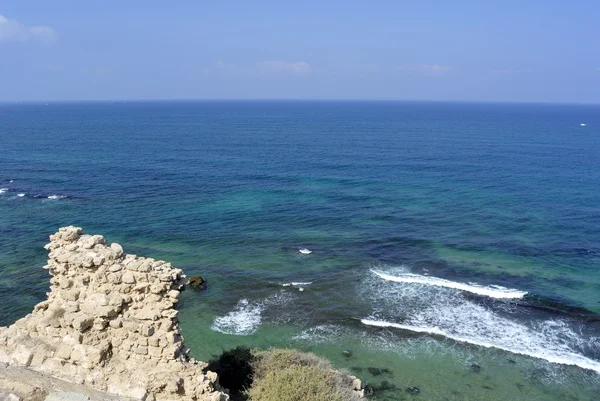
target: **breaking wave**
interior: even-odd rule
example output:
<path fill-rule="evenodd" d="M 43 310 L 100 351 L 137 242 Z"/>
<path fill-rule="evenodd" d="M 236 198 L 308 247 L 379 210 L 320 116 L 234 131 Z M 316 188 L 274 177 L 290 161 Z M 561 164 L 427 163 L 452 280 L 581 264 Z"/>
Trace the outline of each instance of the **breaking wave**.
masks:
<path fill-rule="evenodd" d="M 466 284 L 430 276 L 426 276 L 410 273 L 404 273 L 397 275 L 392 275 L 374 270 L 370 270 L 375 274 L 384 280 L 402 283 L 420 284 L 440 287 L 451 288 L 479 295 L 502 299 L 510 299 L 523 298 L 527 292 L 495 285 L 483 286 L 473 283 Z"/>

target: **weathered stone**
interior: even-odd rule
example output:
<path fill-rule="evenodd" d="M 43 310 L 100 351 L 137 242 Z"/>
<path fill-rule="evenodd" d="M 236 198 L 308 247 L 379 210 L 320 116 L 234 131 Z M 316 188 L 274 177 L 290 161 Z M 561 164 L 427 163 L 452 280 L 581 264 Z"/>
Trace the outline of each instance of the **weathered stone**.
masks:
<path fill-rule="evenodd" d="M 119 256 L 123 255 L 123 249 L 120 244 L 116 243 L 112 243 L 110 247 L 111 249 L 114 253 L 116 257 L 121 257 Z"/>
<path fill-rule="evenodd" d="M 141 326 L 140 331 L 139 329 L 140 334 L 146 337 L 152 336 L 154 334 L 155 330 L 154 326 L 145 324 Z"/>
<path fill-rule="evenodd" d="M 195 362 L 182 362 L 189 359 L 176 321 L 177 313 L 174 307 L 185 279 L 182 271 L 165 262 L 125 254 L 118 243 L 107 246 L 104 237 L 85 235 L 79 227 L 64 227 L 51 236 L 51 242 L 45 248 L 50 251 L 46 268 L 52 276 L 48 300 L 36 305 L 32 313 L 8 328 L 0 328 L 0 362 L 32 367 L 76 383 L 82 383 L 123 396 L 130 396 L 148 400 L 205 401 L 211 399 L 229 399 L 225 393 L 215 392 L 216 374 L 210 373 L 205 376 L 201 370 L 203 365 Z"/>
<path fill-rule="evenodd" d="M 109 271 L 112 272 L 117 272 L 123 269 L 123 267 L 122 265 L 117 263 L 118 264 L 114 264 L 109 267 Z"/>
<path fill-rule="evenodd" d="M 136 282 L 136 280 L 133 273 L 128 271 L 123 274 L 122 279 L 123 283 L 130 284 L 135 284 Z"/>
<path fill-rule="evenodd" d="M 90 316 L 83 313 L 77 313 L 75 317 L 73 318 L 72 327 L 81 332 L 85 331 L 93 325 L 93 321 L 94 321 L 93 317 Z"/>
<path fill-rule="evenodd" d="M 65 344 L 61 344 L 58 348 L 55 354 L 56 357 L 63 359 L 69 359 L 71 354 L 71 347 Z"/>
<path fill-rule="evenodd" d="M 19 346 L 11 355 L 11 360 L 15 362 L 18 365 L 26 367 L 30 365 L 33 358 L 33 351 L 24 346 Z"/>

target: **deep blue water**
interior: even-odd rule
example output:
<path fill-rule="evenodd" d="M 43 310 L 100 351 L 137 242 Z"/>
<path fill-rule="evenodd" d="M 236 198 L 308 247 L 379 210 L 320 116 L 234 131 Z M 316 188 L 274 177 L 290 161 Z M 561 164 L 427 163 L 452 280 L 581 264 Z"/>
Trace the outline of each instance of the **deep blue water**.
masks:
<path fill-rule="evenodd" d="M 375 102 L 169 102 L 0 104 L 0 219 L 0 325 L 10 324 L 43 299 L 48 288 L 43 245 L 59 226 L 73 224 L 122 244 L 127 252 L 168 260 L 190 274 L 202 274 L 210 281 L 207 293 L 184 295 L 181 316 L 186 340 L 204 360 L 214 354 L 204 343 L 219 348 L 241 343 L 296 346 L 324 354 L 336 361 L 337 347 L 355 349 L 356 361 L 337 360 L 360 375 L 360 367 L 384 352 L 389 364 L 401 371 L 407 351 L 417 349 L 420 361 L 454 367 L 478 358 L 497 370 L 488 375 L 506 399 L 516 399 L 501 383 L 508 377 L 521 379 L 531 388 L 527 399 L 594 399 L 600 366 L 600 106 L 502 104 Z M 523 369 L 509 372 L 489 352 L 503 352 L 502 360 L 524 354 Z M 437 400 L 457 379 L 450 376 L 428 395 Z M 549 379 L 564 391 L 538 395 Z M 524 297 L 497 298 L 502 291 L 528 292 Z M 381 391 L 388 399 L 401 399 L 397 390 Z M 433 386 L 424 373 L 413 378 Z M 589 369 L 565 368 L 559 361 Z M 302 247 L 314 251 L 307 256 L 298 252 Z M 485 396 L 471 390 L 470 400 Z M 313 283 L 291 286 L 280 285 L 293 282 Z M 533 375 L 542 362 L 544 373 Z"/>

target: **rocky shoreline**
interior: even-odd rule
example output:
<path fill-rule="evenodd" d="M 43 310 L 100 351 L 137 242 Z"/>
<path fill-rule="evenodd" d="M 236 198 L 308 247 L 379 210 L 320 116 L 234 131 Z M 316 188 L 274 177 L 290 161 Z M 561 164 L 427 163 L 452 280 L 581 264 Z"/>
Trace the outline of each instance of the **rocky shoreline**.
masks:
<path fill-rule="evenodd" d="M 202 373 L 206 365 L 189 357 L 179 328 L 175 306 L 186 278 L 182 271 L 162 261 L 125 254 L 119 244 L 114 243 L 109 246 L 101 235 L 85 235 L 80 227 L 63 227 L 50 238 L 51 242 L 46 247 L 50 252 L 47 268 L 52 277 L 48 299 L 35 306 L 33 312 L 8 327 L 0 328 L 0 363 L 10 366 L 25 368 L 118 396 L 147 401 L 188 400 L 224 401 L 230 398 L 219 386 L 215 372 Z"/>
<path fill-rule="evenodd" d="M 35 306 L 33 312 L 8 327 L 0 327 L 0 401 L 132 401 L 230 401 L 229 391 L 219 386 L 217 373 L 207 370 L 207 364 L 189 357 L 178 323 L 176 307 L 180 293 L 187 281 L 185 274 L 167 262 L 126 254 L 118 243 L 107 244 L 102 235 L 86 235 L 80 227 L 68 226 L 50 236 L 51 242 L 44 247 L 50 251 L 46 268 L 51 276 L 49 298 Z M 351 398 L 363 396 L 364 392 L 358 379 L 349 376 Z"/>

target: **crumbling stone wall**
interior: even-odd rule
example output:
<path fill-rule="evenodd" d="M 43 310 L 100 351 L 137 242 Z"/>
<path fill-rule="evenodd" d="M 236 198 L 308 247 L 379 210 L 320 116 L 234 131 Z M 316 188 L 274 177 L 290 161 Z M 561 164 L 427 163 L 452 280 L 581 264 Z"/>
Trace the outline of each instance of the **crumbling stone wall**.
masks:
<path fill-rule="evenodd" d="M 229 396 L 218 390 L 216 373 L 202 374 L 203 364 L 188 357 L 178 325 L 176 305 L 185 279 L 183 272 L 162 261 L 125 254 L 119 244 L 114 243 L 109 246 L 101 235 L 85 235 L 80 227 L 63 227 L 50 238 L 51 242 L 45 247 L 50 251 L 48 264 L 44 266 L 52 276 L 48 299 L 36 305 L 33 312 L 7 328 L 0 328 L 0 362 L 23 366 L 115 394 L 145 400 L 227 400 Z"/>

